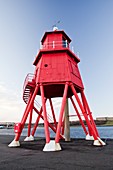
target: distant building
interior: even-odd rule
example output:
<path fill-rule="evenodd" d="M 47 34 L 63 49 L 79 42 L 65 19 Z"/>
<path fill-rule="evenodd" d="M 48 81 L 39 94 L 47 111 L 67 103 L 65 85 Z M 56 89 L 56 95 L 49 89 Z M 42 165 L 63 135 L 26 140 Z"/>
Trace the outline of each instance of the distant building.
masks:
<path fill-rule="evenodd" d="M 96 120 L 99 121 L 110 121 L 108 120 L 113 121 L 113 117 L 97 117 Z"/>
<path fill-rule="evenodd" d="M 107 119 L 107 117 L 97 117 L 96 120 L 99 121 L 106 121 Z"/>
<path fill-rule="evenodd" d="M 113 121 L 113 117 L 107 117 L 107 120 Z"/>

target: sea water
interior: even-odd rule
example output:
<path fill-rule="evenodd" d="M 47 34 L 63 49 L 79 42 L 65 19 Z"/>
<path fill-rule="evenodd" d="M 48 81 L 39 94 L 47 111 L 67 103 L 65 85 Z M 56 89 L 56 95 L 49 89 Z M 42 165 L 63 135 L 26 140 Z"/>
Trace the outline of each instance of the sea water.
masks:
<path fill-rule="evenodd" d="M 113 126 L 99 126 L 99 127 L 97 126 L 98 131 L 100 136 L 100 138 L 111 139 L 113 139 Z M 85 138 L 85 134 L 82 127 L 80 126 L 74 126 L 76 127 L 72 126 L 74 127 L 70 127 L 70 137 L 73 138 Z M 36 137 L 45 137 L 44 127 L 38 127 L 35 134 Z M 14 130 L 12 129 L 0 129 L 0 135 L 14 135 Z M 27 128 L 24 128 L 22 134 L 22 136 L 27 136 Z M 55 137 L 55 133 L 50 129 L 50 135 L 51 137 Z"/>

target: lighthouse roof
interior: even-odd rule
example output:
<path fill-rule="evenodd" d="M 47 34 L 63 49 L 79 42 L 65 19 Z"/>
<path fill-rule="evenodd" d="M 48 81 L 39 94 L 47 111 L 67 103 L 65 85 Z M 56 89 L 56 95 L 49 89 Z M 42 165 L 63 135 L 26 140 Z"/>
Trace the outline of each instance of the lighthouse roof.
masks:
<path fill-rule="evenodd" d="M 45 32 L 42 38 L 41 42 L 43 43 L 47 36 L 47 35 L 54 34 L 61 34 L 66 38 L 69 43 L 71 42 L 71 40 L 67 34 L 62 30 L 54 30 L 56 31 Z"/>
<path fill-rule="evenodd" d="M 35 65 L 36 67 L 36 65 L 40 59 L 42 55 L 43 54 L 54 53 L 65 52 L 71 56 L 69 57 L 72 57 L 78 64 L 80 61 L 80 59 L 68 48 L 61 48 L 63 49 L 56 50 L 52 50 L 46 49 L 48 50 L 42 50 L 44 49 L 39 50 L 38 54 L 37 54 L 35 59 L 33 63 L 33 65 Z"/>

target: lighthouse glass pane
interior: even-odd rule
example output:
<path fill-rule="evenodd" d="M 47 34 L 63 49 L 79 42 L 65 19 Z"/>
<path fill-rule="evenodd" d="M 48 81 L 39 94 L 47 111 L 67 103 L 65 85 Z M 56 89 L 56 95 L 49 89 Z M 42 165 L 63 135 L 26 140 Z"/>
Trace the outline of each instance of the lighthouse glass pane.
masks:
<path fill-rule="evenodd" d="M 72 71 L 74 75 L 80 78 L 79 72 L 77 66 L 76 65 L 72 63 Z"/>
<path fill-rule="evenodd" d="M 67 42 L 63 37 L 62 41 L 62 45 L 65 49 L 67 46 Z"/>

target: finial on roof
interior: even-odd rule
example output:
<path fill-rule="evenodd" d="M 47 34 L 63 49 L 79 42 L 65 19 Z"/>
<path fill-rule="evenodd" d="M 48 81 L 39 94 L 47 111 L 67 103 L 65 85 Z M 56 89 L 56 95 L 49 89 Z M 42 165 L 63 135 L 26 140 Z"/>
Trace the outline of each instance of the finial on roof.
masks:
<path fill-rule="evenodd" d="M 60 20 L 58 21 L 52 26 L 53 30 L 53 31 L 57 31 L 58 29 L 57 25 L 60 23 Z"/>
<path fill-rule="evenodd" d="M 57 31 L 58 29 L 58 27 L 54 26 L 53 29 L 53 31 Z"/>

